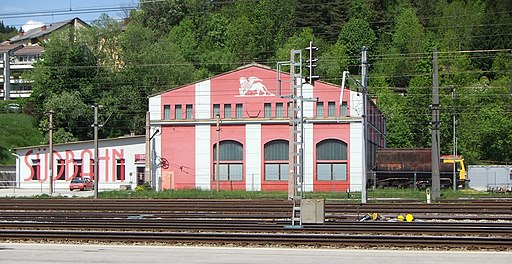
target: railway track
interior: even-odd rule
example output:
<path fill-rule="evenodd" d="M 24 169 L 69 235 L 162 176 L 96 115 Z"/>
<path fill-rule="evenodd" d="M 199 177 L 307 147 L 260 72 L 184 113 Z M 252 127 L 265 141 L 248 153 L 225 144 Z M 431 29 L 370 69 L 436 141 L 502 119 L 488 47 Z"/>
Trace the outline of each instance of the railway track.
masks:
<path fill-rule="evenodd" d="M 0 218 L 30 216 L 60 217 L 65 211 L 66 216 L 73 216 L 91 218 L 115 217 L 120 218 L 141 214 L 151 214 L 161 218 L 172 219 L 192 219 L 196 218 L 223 219 L 267 219 L 272 220 L 287 219 L 291 218 L 291 202 L 279 200 L 175 200 L 164 199 L 146 200 L 122 199 L 110 200 L 102 199 L 96 200 L 82 199 L 0 199 Z M 368 213 L 378 213 L 385 217 L 395 217 L 399 214 L 411 213 L 417 218 L 425 220 L 499 220 L 512 221 L 512 201 L 500 202 L 468 202 L 427 204 L 417 203 L 380 203 L 352 204 L 328 201 L 325 206 L 325 215 L 327 221 L 335 221 L 356 220 Z"/>
<path fill-rule="evenodd" d="M 290 227 L 291 203 L 287 201 L 209 200 L 97 200 L 75 199 L 0 199 L 0 239 L 22 241 L 65 241 L 127 243 L 227 244 L 242 245 L 270 245 L 340 247 L 353 246 L 376 247 L 467 248 L 477 249 L 512 250 L 512 202 L 484 202 L 427 204 L 411 203 L 350 204 L 335 202 L 326 202 L 326 222 L 322 224 L 308 224 L 300 228 Z M 411 223 L 386 221 L 358 222 L 359 216 L 376 211 L 382 215 L 391 215 L 413 213 L 419 220 Z"/>
<path fill-rule="evenodd" d="M 206 244 L 225 245 L 223 244 L 237 245 L 266 246 L 270 245 L 293 246 L 336 247 L 358 246 L 365 247 L 384 247 L 441 248 L 462 248 L 504 250 L 510 250 L 512 246 L 512 237 L 487 237 L 433 236 L 387 235 L 328 234 L 304 233 L 240 233 L 198 232 L 150 232 L 134 231 L 126 232 L 102 231 L 37 230 L 0 230 L 0 237 L 11 240 L 30 240 L 60 242 L 64 241 L 99 242 L 141 243 Z"/>

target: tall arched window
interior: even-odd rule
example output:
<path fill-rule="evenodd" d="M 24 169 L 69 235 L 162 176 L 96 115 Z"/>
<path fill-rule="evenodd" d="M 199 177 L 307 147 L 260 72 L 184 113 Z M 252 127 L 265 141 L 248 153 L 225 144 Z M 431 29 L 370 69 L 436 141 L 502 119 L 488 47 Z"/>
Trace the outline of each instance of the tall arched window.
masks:
<path fill-rule="evenodd" d="M 272 181 L 284 181 L 288 179 L 289 146 L 288 141 L 284 140 L 276 140 L 265 143 L 264 150 L 265 169 L 264 176 L 265 180 Z"/>
<path fill-rule="evenodd" d="M 323 180 L 327 181 L 336 180 L 347 180 L 347 145 L 345 142 L 335 139 L 329 139 L 319 142 L 316 147 L 317 180 Z"/>
<path fill-rule="evenodd" d="M 232 181 L 241 181 L 243 178 L 243 145 L 235 141 L 228 140 L 220 142 L 219 169 L 219 180 Z M 216 177 L 215 173 L 216 171 L 215 167 L 217 163 L 217 145 L 215 144 L 213 148 L 214 168 L 214 177 Z"/>

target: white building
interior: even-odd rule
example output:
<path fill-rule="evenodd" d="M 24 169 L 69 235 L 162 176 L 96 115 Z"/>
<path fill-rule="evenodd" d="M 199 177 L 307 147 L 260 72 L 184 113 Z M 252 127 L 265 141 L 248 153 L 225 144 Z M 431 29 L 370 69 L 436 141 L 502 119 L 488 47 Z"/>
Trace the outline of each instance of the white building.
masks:
<path fill-rule="evenodd" d="M 145 159 L 145 136 L 128 136 L 112 139 L 98 140 L 99 164 L 99 190 L 116 189 L 129 186 L 133 188 L 144 181 Z M 69 183 L 73 177 L 80 176 L 94 179 L 94 140 L 60 144 L 54 144 L 53 149 L 53 177 L 55 190 L 69 188 Z M 20 188 L 49 188 L 50 169 L 49 145 L 42 145 L 15 149 L 17 158 L 16 163 L 16 186 Z"/>

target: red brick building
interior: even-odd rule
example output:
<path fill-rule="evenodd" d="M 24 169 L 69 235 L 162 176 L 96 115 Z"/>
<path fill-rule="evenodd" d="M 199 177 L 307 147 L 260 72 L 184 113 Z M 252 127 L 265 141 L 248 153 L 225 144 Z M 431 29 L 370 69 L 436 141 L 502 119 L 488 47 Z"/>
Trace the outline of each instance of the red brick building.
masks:
<path fill-rule="evenodd" d="M 151 174 L 153 182 L 158 182 L 157 189 L 180 189 L 189 188 L 216 189 L 216 164 L 219 159 L 219 181 L 221 190 L 246 190 L 250 191 L 287 190 L 290 131 L 290 100 L 281 96 L 290 94 L 289 81 L 278 87 L 276 71 L 262 65 L 252 64 L 235 70 L 151 96 L 149 100 L 150 124 L 154 135 L 151 140 L 153 166 Z M 303 84 L 303 98 L 317 98 L 316 102 L 304 102 L 304 191 L 360 191 L 362 184 L 363 127 L 362 120 L 363 100 L 359 93 L 348 89 L 343 90 L 338 86 L 323 82 L 315 82 L 314 86 Z M 384 147 L 385 120 L 374 103 L 370 101 L 368 117 L 369 128 L 368 161 L 372 164 L 375 146 Z M 219 158 L 217 160 L 217 135 L 220 143 Z M 217 131 L 217 114 L 220 118 L 220 132 Z M 282 75 L 282 80 L 289 80 L 290 76 Z"/>

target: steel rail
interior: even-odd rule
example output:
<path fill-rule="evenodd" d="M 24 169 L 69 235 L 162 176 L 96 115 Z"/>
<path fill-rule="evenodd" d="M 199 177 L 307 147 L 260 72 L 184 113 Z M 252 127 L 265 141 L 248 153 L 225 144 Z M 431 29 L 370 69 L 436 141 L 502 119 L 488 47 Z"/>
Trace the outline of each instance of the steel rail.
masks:
<path fill-rule="evenodd" d="M 506 235 L 512 237 L 512 223 L 508 224 L 486 223 L 433 223 L 415 222 L 411 223 L 391 222 L 351 222 L 307 225 L 299 229 L 285 229 L 286 224 L 282 222 L 278 223 L 245 222 L 237 221 L 218 221 L 214 223 L 208 221 L 184 222 L 155 221 L 129 220 L 124 219 L 116 221 L 111 220 L 102 222 L 84 221 L 54 221 L 36 222 L 32 221 L 20 222 L 0 222 L 0 229 L 30 229 L 47 230 L 51 229 L 56 230 L 111 230 L 126 231 L 137 230 L 182 231 L 186 230 L 203 231 L 236 232 L 242 232 L 246 231 L 257 232 L 273 231 L 274 232 L 314 232 L 318 233 L 322 232 L 327 233 L 382 233 L 441 234 L 480 235 Z"/>
<path fill-rule="evenodd" d="M 379 246 L 422 247 L 452 247 L 491 248 L 495 250 L 507 250 L 512 248 L 512 237 L 482 237 L 438 236 L 420 235 L 416 236 L 390 235 L 361 235 L 339 234 L 283 233 L 230 233 L 208 232 L 153 232 L 131 231 L 127 232 L 93 231 L 45 230 L 0 230 L 0 237 L 13 240 L 64 241 L 101 242 L 113 242 L 132 243 L 136 242 L 155 243 L 185 243 L 218 244 L 232 243 L 238 245 L 277 245 L 298 246 L 302 245 L 315 246 L 326 246 L 335 247 L 358 246 L 370 247 Z"/>

